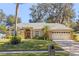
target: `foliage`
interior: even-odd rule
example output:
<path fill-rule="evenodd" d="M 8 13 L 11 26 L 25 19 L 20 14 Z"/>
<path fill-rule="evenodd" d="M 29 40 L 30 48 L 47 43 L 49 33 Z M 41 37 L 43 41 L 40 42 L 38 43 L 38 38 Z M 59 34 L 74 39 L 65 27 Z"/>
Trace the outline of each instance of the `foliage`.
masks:
<path fill-rule="evenodd" d="M 1 44 L 0 45 L 0 50 L 48 50 L 48 45 L 52 43 L 52 41 L 44 40 L 39 40 L 35 39 L 37 40 L 33 39 L 35 40 L 30 39 L 28 40 L 29 39 L 22 41 L 20 44 L 14 45 L 11 44 L 6 42 L 7 43 Z M 55 46 L 56 49 L 61 49 L 56 43 Z"/>
<path fill-rule="evenodd" d="M 11 15 L 7 17 L 7 25 L 13 26 L 15 23 L 15 16 Z M 17 22 L 20 23 L 21 23 L 21 20 L 18 16 Z"/>
<path fill-rule="evenodd" d="M 74 35 L 73 33 L 73 37 L 74 41 L 75 41 L 79 42 L 79 34 L 75 33 Z"/>
<path fill-rule="evenodd" d="M 10 42 L 11 42 L 11 44 L 15 45 L 20 43 L 21 42 L 21 38 L 17 36 L 13 36 Z"/>
<path fill-rule="evenodd" d="M 30 7 L 31 13 L 32 14 L 30 14 L 32 18 L 30 21 L 33 22 L 41 22 L 46 21 L 44 22 L 58 23 L 63 23 L 64 21 L 67 22 L 71 20 L 74 16 L 75 15 L 74 12 L 73 7 L 72 9 L 73 5 L 74 4 L 68 3 L 49 3 L 51 4 L 47 3 L 41 3 L 43 4 L 40 3 L 38 4 L 32 5 L 31 9 Z"/>
<path fill-rule="evenodd" d="M 0 9 L 0 32 L 5 33 L 6 31 L 6 24 L 5 26 L 6 22 L 6 16 L 2 9 Z"/>
<path fill-rule="evenodd" d="M 79 24 L 77 23 L 72 25 L 74 26 L 71 28 L 73 28 L 75 32 L 79 31 Z"/>
<path fill-rule="evenodd" d="M 33 39 L 42 40 L 44 40 L 44 36 L 34 36 Z"/>
<path fill-rule="evenodd" d="M 48 26 L 46 26 L 42 29 L 44 34 L 43 33 L 44 40 L 48 40 L 49 38 L 49 31 Z"/>
<path fill-rule="evenodd" d="M 74 27 L 78 26 L 77 25 L 77 23 L 71 20 L 70 22 L 64 22 L 64 26 L 65 25 L 68 27 L 75 29 Z"/>
<path fill-rule="evenodd" d="M 34 39 L 38 39 L 39 36 L 36 35 L 32 38 Z"/>
<path fill-rule="evenodd" d="M 79 20 L 76 19 L 76 21 L 74 25 L 73 23 L 73 28 L 75 32 L 78 32 L 79 30 Z"/>
<path fill-rule="evenodd" d="M 44 38 L 45 37 L 41 36 L 37 38 L 40 40 L 44 40 Z"/>
<path fill-rule="evenodd" d="M 6 16 L 2 9 L 0 9 L 0 23 L 7 21 L 3 19 L 7 18 L 6 17 Z"/>
<path fill-rule="evenodd" d="M 0 25 L 0 31 L 2 32 L 6 32 L 6 26 L 4 25 Z"/>
<path fill-rule="evenodd" d="M 46 35 L 42 35 L 44 36 L 34 36 L 33 39 L 42 40 L 52 40 L 50 39 L 47 37 L 46 36 Z"/>

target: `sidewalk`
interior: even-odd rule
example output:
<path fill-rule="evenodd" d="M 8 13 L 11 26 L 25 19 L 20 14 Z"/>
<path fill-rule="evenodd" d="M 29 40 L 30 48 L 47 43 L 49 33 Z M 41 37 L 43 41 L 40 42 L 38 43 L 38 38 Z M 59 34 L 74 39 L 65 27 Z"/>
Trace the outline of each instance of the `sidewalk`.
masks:
<path fill-rule="evenodd" d="M 14 53 L 48 53 L 48 51 L 0 51 L 0 54 L 4 54 L 7 53 L 5 54 Z M 58 52 L 65 52 L 63 51 L 55 51 Z"/>

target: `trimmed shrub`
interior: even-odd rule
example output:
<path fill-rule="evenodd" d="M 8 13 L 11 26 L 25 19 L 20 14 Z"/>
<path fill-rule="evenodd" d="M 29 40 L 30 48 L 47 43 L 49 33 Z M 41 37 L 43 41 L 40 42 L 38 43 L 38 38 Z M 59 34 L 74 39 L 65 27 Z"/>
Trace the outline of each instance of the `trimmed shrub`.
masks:
<path fill-rule="evenodd" d="M 14 45 L 19 44 L 21 41 L 21 37 L 17 36 L 13 36 L 11 39 L 10 43 Z"/>
<path fill-rule="evenodd" d="M 50 40 L 48 37 L 44 36 L 36 36 L 34 37 L 33 38 L 33 39 L 44 40 Z"/>
<path fill-rule="evenodd" d="M 40 40 L 44 40 L 44 38 L 45 37 L 41 36 L 37 38 Z"/>
<path fill-rule="evenodd" d="M 7 38 L 5 39 L 11 39 L 13 37 L 10 35 L 5 37 Z"/>
<path fill-rule="evenodd" d="M 39 36 L 37 35 L 32 38 L 34 39 L 38 39 Z"/>

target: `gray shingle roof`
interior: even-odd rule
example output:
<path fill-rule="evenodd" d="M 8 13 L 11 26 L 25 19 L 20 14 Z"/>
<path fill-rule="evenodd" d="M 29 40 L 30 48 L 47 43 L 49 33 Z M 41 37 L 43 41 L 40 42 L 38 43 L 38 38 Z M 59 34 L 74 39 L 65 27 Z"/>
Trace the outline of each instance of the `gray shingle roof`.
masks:
<path fill-rule="evenodd" d="M 17 24 L 17 27 L 21 29 L 25 27 L 33 27 L 33 29 L 41 29 L 45 26 L 48 26 L 50 30 L 51 29 L 72 29 L 70 28 L 65 26 L 65 25 L 57 23 L 29 23 L 23 24 L 25 23 L 21 23 Z"/>

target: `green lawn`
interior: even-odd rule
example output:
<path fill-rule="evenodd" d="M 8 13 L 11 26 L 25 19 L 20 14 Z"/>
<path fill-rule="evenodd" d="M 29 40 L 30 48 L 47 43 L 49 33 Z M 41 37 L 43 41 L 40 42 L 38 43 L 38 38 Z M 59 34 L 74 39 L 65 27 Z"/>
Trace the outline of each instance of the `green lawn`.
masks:
<path fill-rule="evenodd" d="M 0 56 L 49 56 L 48 53 L 17 53 L 15 54 L 0 54 Z M 56 55 L 54 56 L 68 56 L 70 55 L 66 52 L 58 52 L 54 54 Z M 53 56 L 53 55 L 52 54 L 52 56 Z"/>
<path fill-rule="evenodd" d="M 17 45 L 12 45 L 8 43 L 0 44 L 0 50 L 47 50 L 48 49 L 48 45 L 52 43 L 52 41 L 42 40 L 27 40 L 25 41 L 24 41 Z M 57 45 L 55 45 L 56 48 L 61 48 Z"/>
<path fill-rule="evenodd" d="M 6 42 L 4 43 L 1 42 L 0 46 L 0 50 L 48 50 L 48 45 L 52 43 L 53 43 L 56 49 L 61 49 L 59 46 L 51 41 L 45 40 L 39 40 L 34 39 L 30 40 L 26 40 L 17 45 L 11 45 L 11 44 Z M 15 53 L 11 54 L 0 54 L 0 56 L 48 56 L 48 53 L 19 53 L 13 54 Z M 66 52 L 59 52 L 61 53 L 56 53 L 56 56 L 66 56 L 70 55 Z"/>

